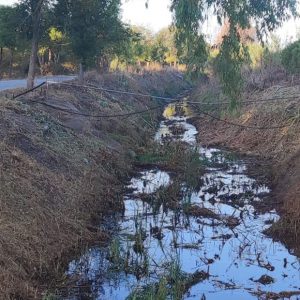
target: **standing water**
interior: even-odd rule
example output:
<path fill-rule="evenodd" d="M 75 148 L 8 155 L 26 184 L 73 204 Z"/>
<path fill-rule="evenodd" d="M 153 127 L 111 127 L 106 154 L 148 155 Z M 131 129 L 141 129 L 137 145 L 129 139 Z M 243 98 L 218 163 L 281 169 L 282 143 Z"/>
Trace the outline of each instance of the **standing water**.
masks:
<path fill-rule="evenodd" d="M 172 176 L 167 172 L 157 169 L 145 170 L 132 179 L 129 186 L 131 192 L 124 197 L 125 209 L 124 215 L 114 216 L 108 219 L 104 229 L 112 231 L 114 237 L 111 244 L 108 248 L 95 247 L 88 250 L 83 256 L 69 264 L 67 274 L 75 283 L 75 287 L 70 289 L 63 299 L 103 299 L 107 300 L 126 299 L 197 299 L 208 300 L 221 299 L 226 300 L 269 299 L 300 299 L 300 267 L 298 258 L 288 251 L 281 243 L 275 242 L 262 233 L 280 218 L 274 210 L 266 212 L 256 209 L 270 191 L 268 187 L 247 176 L 247 163 L 235 158 L 231 153 L 211 148 L 199 148 L 199 155 L 206 164 L 205 174 L 199 180 L 202 188 L 187 195 L 182 193 L 181 208 L 173 210 L 167 209 L 162 204 L 154 207 L 151 203 L 143 201 L 146 195 L 150 195 L 172 184 Z M 178 140 L 188 143 L 192 147 L 196 147 L 196 128 L 188 122 L 190 112 L 188 106 L 178 109 L 173 105 L 169 105 L 164 112 L 164 118 L 154 138 L 161 143 Z M 184 213 L 187 206 L 193 210 L 192 214 Z"/>

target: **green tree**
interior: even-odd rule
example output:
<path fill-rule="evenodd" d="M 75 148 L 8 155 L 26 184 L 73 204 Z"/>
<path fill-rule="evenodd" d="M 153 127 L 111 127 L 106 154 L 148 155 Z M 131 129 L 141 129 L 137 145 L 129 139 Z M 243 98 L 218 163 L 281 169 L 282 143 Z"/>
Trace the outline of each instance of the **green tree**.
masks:
<path fill-rule="evenodd" d="M 78 60 L 79 66 L 79 81 L 83 82 L 83 76 L 85 68 L 95 63 L 97 59 L 105 56 L 105 50 L 112 49 L 114 44 L 122 37 L 125 31 L 123 25 L 120 20 L 120 0 L 59 0 L 55 6 L 55 13 L 58 18 L 58 23 L 69 38 L 72 50 Z"/>
<path fill-rule="evenodd" d="M 16 31 L 12 30 L 17 27 L 18 21 L 17 15 L 18 16 L 16 7 L 4 6 L 0 6 L 0 70 L 2 65 L 3 57 L 3 48 L 7 48 L 10 52 L 9 77 L 11 77 L 12 73 L 13 57 L 14 51 L 17 45 L 17 36 Z"/>
<path fill-rule="evenodd" d="M 150 31 L 143 27 L 135 26 L 130 27 L 132 28 L 128 28 L 128 34 L 127 39 L 123 39 L 122 44 L 119 48 L 119 51 L 116 52 L 119 61 L 128 65 L 137 65 L 135 64 L 141 65 L 147 63 L 151 61 L 153 37 Z"/>
<path fill-rule="evenodd" d="M 58 68 L 61 56 L 63 50 L 69 44 L 67 36 L 64 33 L 54 26 L 50 26 L 49 30 L 45 30 L 45 33 L 41 39 L 39 48 L 38 52 L 38 56 L 41 73 L 48 73 L 50 70 L 55 72 Z"/>
<path fill-rule="evenodd" d="M 290 72 L 294 74 L 299 74 L 300 72 L 300 41 L 296 41 L 288 46 L 284 49 L 283 50 L 281 54 L 281 58 L 283 66 Z"/>
<path fill-rule="evenodd" d="M 211 0 L 192 0 L 188 1 L 184 0 L 172 0 L 172 4 L 171 9 L 174 15 L 174 22 L 177 28 L 177 42 L 178 48 L 182 53 L 182 49 L 186 49 L 187 53 L 191 52 L 191 48 L 200 46 L 194 43 L 199 35 L 203 37 L 199 39 L 199 43 L 203 43 L 204 36 L 201 32 L 201 27 L 203 23 L 208 16 L 208 12 L 212 9 L 220 25 L 224 24 L 228 19 L 229 25 L 228 36 L 223 40 L 218 60 L 221 63 L 217 69 L 224 85 L 224 91 L 235 103 L 241 91 L 241 75 L 240 68 L 244 59 L 248 57 L 245 54 L 245 48 L 241 46 L 241 42 L 239 33 L 239 29 L 245 29 L 250 27 L 251 20 L 255 21 L 258 38 L 262 39 L 263 35 L 268 32 L 272 31 L 293 14 L 296 15 L 296 0 L 265 0 L 261 1 L 253 0 L 233 0 L 229 1 Z M 199 70 L 203 70 L 205 63 L 205 47 L 202 46 L 203 51 L 198 62 Z M 231 65 L 234 64 L 230 69 L 230 76 L 227 76 L 229 72 L 223 69 Z M 192 56 L 189 55 L 186 57 L 192 59 Z"/>
<path fill-rule="evenodd" d="M 223 88 L 224 93 L 231 99 L 231 105 L 230 109 L 233 110 L 238 106 L 238 102 L 243 83 L 242 77 L 240 71 L 242 64 L 249 58 L 247 48 L 247 46 L 241 44 L 236 34 L 232 33 L 224 37 L 221 47 L 220 51 L 216 58 L 216 69 L 219 75 Z M 231 30 L 235 30 L 232 27 Z"/>
<path fill-rule="evenodd" d="M 178 61 L 176 45 L 175 44 L 175 32 L 174 28 L 164 28 L 156 34 L 152 34 L 148 29 L 141 27 L 134 26 L 129 30 L 128 39 L 124 40 L 125 43 L 118 54 L 118 60 L 126 64 L 133 65 L 137 64 L 140 65 L 147 64 L 151 62 L 156 62 L 162 65 L 168 64 L 172 65 L 176 65 Z"/>
<path fill-rule="evenodd" d="M 162 44 L 165 49 L 164 58 L 164 62 L 171 65 L 176 65 L 178 61 L 177 50 L 175 43 L 175 29 L 172 25 L 171 27 L 162 29 L 157 33 L 156 38 L 161 46 Z"/>
<path fill-rule="evenodd" d="M 37 58 L 38 50 L 38 46 L 42 29 L 42 23 L 44 9 L 47 9 L 50 1 L 46 0 L 20 0 L 19 7 L 19 11 L 20 9 L 23 13 L 28 15 L 24 18 L 24 22 L 22 19 L 23 27 L 23 32 L 30 38 L 31 42 L 31 51 L 29 65 L 27 81 L 27 88 L 29 89 L 34 86 L 34 82 L 36 70 Z"/>
<path fill-rule="evenodd" d="M 161 64 L 172 64 L 176 65 L 177 61 L 177 50 L 175 44 L 175 31 L 173 27 L 169 27 L 171 28 L 164 28 L 159 31 L 155 36 L 154 34 L 153 40 L 150 46 L 151 46 L 151 60 L 157 62 Z"/>

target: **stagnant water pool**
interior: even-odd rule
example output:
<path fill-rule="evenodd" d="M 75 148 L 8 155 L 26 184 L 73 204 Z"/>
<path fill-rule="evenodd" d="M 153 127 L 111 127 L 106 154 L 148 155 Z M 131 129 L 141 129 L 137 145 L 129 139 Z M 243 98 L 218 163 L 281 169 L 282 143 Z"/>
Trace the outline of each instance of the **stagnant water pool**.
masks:
<path fill-rule="evenodd" d="M 62 298 L 67 299 L 103 299 L 107 300 L 140 299 L 152 299 L 147 287 L 160 286 L 161 278 L 166 278 L 168 272 L 179 272 L 191 279 L 181 298 L 188 299 L 216 300 L 281 299 L 300 299 L 300 271 L 299 259 L 281 244 L 267 237 L 262 233 L 280 218 L 275 211 L 264 212 L 256 208 L 270 192 L 268 187 L 247 176 L 247 163 L 219 149 L 199 148 L 199 155 L 208 162 L 204 175 L 199 180 L 202 184 L 199 190 L 181 198 L 182 204 L 208 209 L 218 217 L 208 215 L 190 216 L 182 211 L 166 209 L 162 205 L 156 208 L 140 199 L 140 195 L 151 194 L 159 189 L 172 183 L 172 176 L 166 172 L 158 169 L 144 170 L 132 179 L 128 187 L 131 192 L 124 197 L 125 215 L 111 216 L 103 227 L 114 235 L 111 246 L 106 248 L 93 247 L 78 259 L 69 264 L 67 275 L 75 283 Z M 175 106 L 171 105 L 165 109 L 164 118 L 154 138 L 162 144 L 167 140 L 181 140 L 195 147 L 197 130 L 188 120 L 188 107 L 181 108 L 179 114 Z M 181 128 L 180 133 L 174 135 L 174 130 L 170 130 L 170 126 L 177 126 Z M 170 292 L 165 299 L 177 298 Z M 135 243 L 138 234 L 140 238 L 140 244 Z M 113 252 L 114 260 L 110 259 Z"/>

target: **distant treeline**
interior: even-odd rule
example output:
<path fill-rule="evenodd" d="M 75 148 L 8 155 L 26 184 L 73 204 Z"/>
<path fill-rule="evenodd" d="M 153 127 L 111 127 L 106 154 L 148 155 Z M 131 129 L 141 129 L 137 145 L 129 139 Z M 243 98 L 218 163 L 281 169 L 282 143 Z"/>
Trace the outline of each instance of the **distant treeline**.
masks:
<path fill-rule="evenodd" d="M 38 42 L 35 71 L 42 75 L 64 73 L 73 73 L 90 68 L 96 69 L 100 72 L 106 72 L 110 67 L 114 68 L 125 69 L 131 66 L 138 68 L 152 64 L 175 66 L 179 63 L 174 37 L 174 29 L 170 28 L 163 29 L 155 35 L 145 28 L 132 26 L 123 23 L 120 19 L 120 0 L 114 0 L 99 0 L 77 1 L 57 1 L 53 4 L 44 1 L 38 24 Z M 33 28 L 33 20 L 35 12 L 31 7 L 29 1 L 24 1 L 14 6 L 0 6 L 0 78 L 23 77 L 28 73 L 32 48 Z"/>
<path fill-rule="evenodd" d="M 133 69 L 137 71 L 145 67 L 156 67 L 173 66 L 183 68 L 191 79 L 205 78 L 212 74 L 220 79 L 224 94 L 236 105 L 239 101 L 244 82 L 242 74 L 245 68 L 252 69 L 277 64 L 296 74 L 300 69 L 299 41 L 290 46 L 281 53 L 278 42 L 274 36 L 270 44 L 262 46 L 263 37 L 279 26 L 281 22 L 295 13 L 295 3 L 291 0 L 286 5 L 282 6 L 281 0 L 264 1 L 264 5 L 251 1 L 242 1 L 236 8 L 233 2 L 229 6 L 215 0 L 207 2 L 208 7 L 214 7 L 216 11 L 212 15 L 199 1 L 172 0 L 171 10 L 173 14 L 174 25 L 155 34 L 144 28 L 126 25 L 120 18 L 121 0 L 20 0 L 15 6 L 0 6 L 0 77 L 23 77 L 28 74 L 28 88 L 32 87 L 35 74 L 54 74 L 79 73 L 79 81 L 83 80 L 84 71 L 90 69 L 106 72 L 110 69 Z M 201 29 L 201 25 L 206 19 L 216 17 L 221 28 L 212 44 L 208 43 L 205 34 Z M 272 18 L 263 17 L 265 12 L 271 13 Z M 255 28 L 250 20 L 257 20 Z"/>

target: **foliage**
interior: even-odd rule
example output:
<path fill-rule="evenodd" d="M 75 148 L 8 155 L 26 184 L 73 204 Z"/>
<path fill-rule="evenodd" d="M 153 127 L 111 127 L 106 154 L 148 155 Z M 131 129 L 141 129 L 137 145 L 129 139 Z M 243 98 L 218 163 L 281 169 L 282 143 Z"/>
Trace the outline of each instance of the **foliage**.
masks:
<path fill-rule="evenodd" d="M 81 63 L 87 67 L 92 66 L 107 65 L 107 61 L 120 47 L 120 42 L 128 38 L 128 27 L 121 22 L 120 15 L 120 8 L 121 4 L 120 0 L 90 0 L 86 1 L 80 0 L 22 0 L 13 7 L 1 7 L 0 12 L 0 46 L 10 48 L 13 42 L 13 48 L 17 38 L 22 37 L 23 40 L 17 52 L 29 51 L 29 41 L 35 40 L 35 44 L 39 46 L 36 52 L 36 46 L 30 50 L 35 52 L 33 57 L 38 55 L 41 72 L 50 70 L 44 68 L 47 64 L 49 69 L 53 62 L 56 69 L 59 62 L 61 62 L 61 65 L 69 61 L 75 64 Z M 16 18 L 10 15 L 15 10 L 17 14 Z M 30 60 L 33 62 L 37 59 Z M 64 58 L 64 62 L 60 61 Z M 17 30 L 10 30 L 14 28 Z"/>
<path fill-rule="evenodd" d="M 134 26 L 130 29 L 129 38 L 123 41 L 123 45 L 119 49 L 121 50 L 116 53 L 116 57 L 117 63 L 123 63 L 127 65 L 143 65 L 151 63 L 151 62 L 158 63 L 161 65 L 176 65 L 178 61 L 177 54 L 177 50 L 175 45 L 174 36 L 174 28 L 165 28 L 161 30 L 156 34 L 152 34 L 150 31 L 145 28 L 141 27 Z"/>
<path fill-rule="evenodd" d="M 193 80 L 203 76 L 204 74 L 205 69 L 207 61 L 208 54 L 207 53 L 207 46 L 203 36 L 201 35 L 194 35 L 192 39 L 192 44 L 195 46 L 189 46 L 185 48 L 185 52 L 181 54 L 181 61 L 187 65 L 187 73 L 189 78 Z"/>
<path fill-rule="evenodd" d="M 39 45 L 38 50 L 39 65 L 41 72 L 56 72 L 57 67 L 68 65 L 71 70 L 80 63 L 87 67 L 96 67 L 100 70 L 107 69 L 110 61 L 114 60 L 116 68 L 121 64 L 125 66 L 132 65 L 137 67 L 147 65 L 152 62 L 162 65 L 176 65 L 180 63 L 186 64 L 189 77 L 193 79 L 201 77 L 207 70 L 210 61 L 214 60 L 215 68 L 223 83 L 226 94 L 235 101 L 242 86 L 238 74 L 241 67 L 250 57 L 252 66 L 257 66 L 262 56 L 262 49 L 256 40 L 277 27 L 292 14 L 295 14 L 296 0 L 276 0 L 266 1 L 246 0 L 238 1 L 200 0 L 172 0 L 171 7 L 174 17 L 174 25 L 154 34 L 141 27 L 130 27 L 122 22 L 120 18 L 121 0 L 20 0 L 14 7 L 0 7 L 0 46 L 17 52 L 16 56 L 23 59 L 29 57 L 30 42 L 34 38 Z M 212 55 L 201 27 L 206 19 L 216 17 L 222 28 L 217 39 L 218 48 Z M 254 21 L 256 25 L 256 33 L 252 25 Z M 245 43 L 248 47 L 249 57 L 246 52 Z M 230 70 L 225 72 L 226 67 L 230 65 Z M 250 45 L 249 40 L 256 42 Z M 217 56 L 216 60 L 211 58 Z"/>
<path fill-rule="evenodd" d="M 84 0 L 72 0 L 68 1 L 58 1 L 54 9 L 58 24 L 69 38 L 72 50 L 75 55 L 82 64 L 88 66 L 93 64 L 98 56 L 102 55 L 107 47 L 110 47 L 120 36 L 119 31 L 123 32 L 122 24 L 119 18 L 120 2 L 119 0 L 112 0 L 114 1 L 104 0 L 99 1 L 95 0 L 82 1 Z"/>
<path fill-rule="evenodd" d="M 260 44 L 258 43 L 251 43 L 247 45 L 249 55 L 250 63 L 251 67 L 255 67 L 253 68 L 260 66 L 262 61 L 265 48 Z"/>
<path fill-rule="evenodd" d="M 201 26 L 212 9 L 220 25 L 228 21 L 229 25 L 228 35 L 223 39 L 217 63 L 218 65 L 217 70 L 223 84 L 225 94 L 232 100 L 232 106 L 236 106 L 237 99 L 241 91 L 242 84 L 240 70 L 244 60 L 247 58 L 245 47 L 242 45 L 239 30 L 243 30 L 250 27 L 250 20 L 255 21 L 258 38 L 262 39 L 263 35 L 275 29 L 292 14 L 296 15 L 296 0 L 288 0 L 284 1 L 280 0 L 262 1 L 251 0 L 231 1 L 207 0 L 193 0 L 189 1 L 181 0 L 172 0 L 172 4 L 171 8 L 174 14 L 175 24 L 177 28 L 177 43 L 179 50 L 186 49 L 189 53 L 191 47 L 199 47 L 198 43 L 195 43 L 197 36 L 201 35 Z M 202 54 L 198 62 L 198 69 L 203 70 L 206 52 L 202 46 Z M 198 40 L 202 44 L 202 38 Z M 226 70 L 227 66 L 231 69 Z"/>
<path fill-rule="evenodd" d="M 139 63 L 139 64 L 147 62 L 151 60 L 150 53 L 151 52 L 150 48 L 150 44 L 152 39 L 151 32 L 144 28 L 135 26 L 130 29 L 129 39 L 124 40 L 123 46 L 117 54 L 118 59 L 122 62 L 129 64 Z"/>
<path fill-rule="evenodd" d="M 220 51 L 216 59 L 216 69 L 220 77 L 221 82 L 223 85 L 223 90 L 226 95 L 230 97 L 231 101 L 230 109 L 236 109 L 238 105 L 240 95 L 243 84 L 243 79 L 241 73 L 241 67 L 244 62 L 249 58 L 247 48 L 240 43 L 235 33 L 231 33 L 224 38 Z"/>
<path fill-rule="evenodd" d="M 181 58 L 183 63 L 187 64 L 188 72 L 192 78 L 196 77 L 203 74 L 208 55 L 207 48 L 205 41 L 204 36 L 198 32 L 199 26 L 199 22 L 203 20 L 202 10 L 203 11 L 202 1 L 193 0 L 191 1 L 180 1 L 174 1 L 171 9 L 174 13 L 175 18 L 176 34 L 176 45 L 178 49 L 178 53 Z"/>
<path fill-rule="evenodd" d="M 300 73 L 300 41 L 297 41 L 293 43 L 285 48 L 282 52 L 281 57 L 283 66 L 287 69 L 286 70 L 294 74 L 296 73 Z"/>
<path fill-rule="evenodd" d="M 162 66 L 167 65 L 176 66 L 179 61 L 175 44 L 175 28 L 166 28 L 155 34 L 144 28 L 135 26 L 131 27 L 123 23 L 120 18 L 120 0 L 34 0 L 22 0 L 13 7 L 0 6 L 0 48 L 6 48 L 1 52 L 5 56 L 10 50 L 14 50 L 16 59 L 15 70 L 19 72 L 16 76 L 21 76 L 20 72 L 28 71 L 28 59 L 32 50 L 32 40 L 35 40 L 34 54 L 38 59 L 31 60 L 31 76 L 33 75 L 32 70 L 39 68 L 41 74 L 56 73 L 64 73 L 66 66 L 70 70 L 76 70 L 75 66 L 80 64 L 85 68 L 97 67 L 99 71 L 106 71 L 109 67 L 110 62 L 114 60 L 116 69 L 121 65 L 128 66 L 143 66 L 152 63 L 156 63 Z M 3 68 L 7 68 L 7 64 L 2 64 Z"/>
<path fill-rule="evenodd" d="M 17 11 L 15 7 L 5 6 L 0 6 L 0 47 L 3 47 L 12 48 L 16 47 L 17 41 L 17 37 L 15 31 L 11 29 L 18 27 L 17 26 L 18 21 L 17 18 Z"/>
<path fill-rule="evenodd" d="M 156 43 L 160 45 L 160 47 L 164 50 L 163 57 L 163 62 L 171 65 L 173 64 L 177 64 L 178 60 L 177 49 L 176 50 L 175 39 L 175 28 L 173 27 L 168 27 L 170 28 L 165 28 L 159 31 L 156 36 Z"/>
<path fill-rule="evenodd" d="M 9 76 L 12 76 L 15 56 L 16 53 L 23 58 L 25 52 L 27 47 L 26 42 L 23 36 L 18 29 L 19 27 L 19 20 L 22 16 L 18 7 L 0 6 L 0 59 L 1 71 L 8 71 Z"/>

